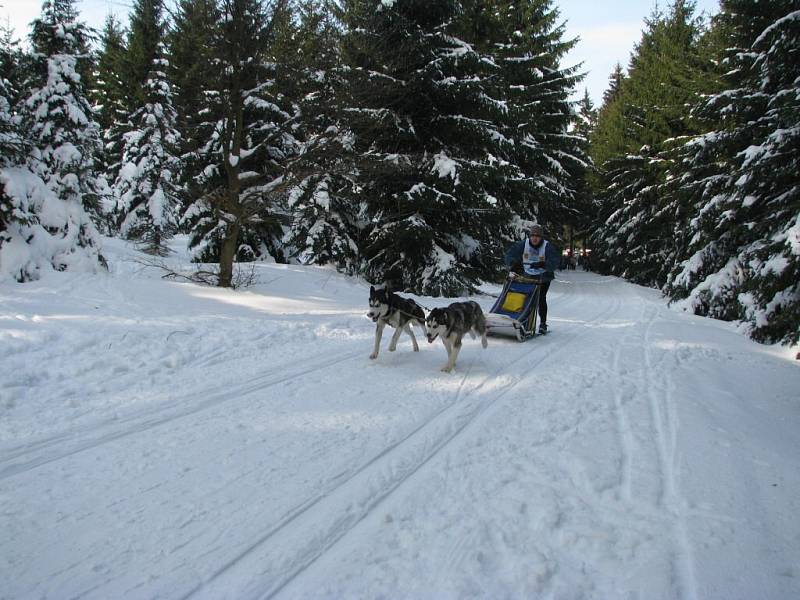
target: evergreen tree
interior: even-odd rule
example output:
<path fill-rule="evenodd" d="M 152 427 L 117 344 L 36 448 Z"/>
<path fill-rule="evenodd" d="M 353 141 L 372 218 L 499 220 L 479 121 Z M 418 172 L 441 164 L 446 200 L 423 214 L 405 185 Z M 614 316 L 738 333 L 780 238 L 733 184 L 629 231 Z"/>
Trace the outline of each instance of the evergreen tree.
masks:
<path fill-rule="evenodd" d="M 626 77 L 623 69 L 620 63 L 617 62 L 609 78 L 609 84 L 603 95 L 603 106 L 607 106 L 617 99 L 621 93 L 623 83 Z"/>
<path fill-rule="evenodd" d="M 334 264 L 339 270 L 353 274 L 359 267 L 358 224 L 358 205 L 348 192 L 351 186 L 349 175 L 348 145 L 351 138 L 339 110 L 339 100 L 343 84 L 340 68 L 339 33 L 333 8 L 327 3 L 308 0 L 298 4 L 297 25 L 287 27 L 282 37 L 280 54 L 282 58 L 278 86 L 297 102 L 301 116 L 295 134 L 304 140 L 303 155 L 292 165 L 291 174 L 297 183 L 290 192 L 288 202 L 292 223 L 285 240 L 289 254 L 304 264 Z"/>
<path fill-rule="evenodd" d="M 41 17 L 35 21 L 31 38 L 36 69 L 29 79 L 36 87 L 26 94 L 20 109 L 24 118 L 21 122 L 12 113 L 12 101 L 16 95 L 4 78 L 0 78 L 0 280 L 8 277 L 23 282 L 38 278 L 41 270 L 96 269 L 102 261 L 97 248 L 96 231 L 84 208 L 88 193 L 84 189 L 92 187 L 92 157 L 96 150 L 97 126 L 91 119 L 91 109 L 84 95 L 76 66 L 85 48 L 84 29 L 70 0 L 50 0 L 43 3 Z M 19 67 L 4 46 L 1 51 L 5 70 L 13 72 Z"/>
<path fill-rule="evenodd" d="M 688 108 L 700 95 L 704 69 L 699 49 L 702 26 L 693 16 L 693 3 L 675 0 L 666 14 L 656 12 L 647 22 L 647 28 L 631 59 L 629 73 L 607 110 L 601 110 L 596 137 L 595 160 L 604 160 L 599 179 L 603 205 L 602 214 L 614 217 L 601 220 L 593 237 L 594 261 L 604 271 L 620 274 L 641 284 L 661 287 L 667 281 L 670 269 L 679 250 L 675 240 L 675 211 L 663 187 L 671 162 L 671 139 L 696 133 L 699 129 L 690 117 Z M 626 253 L 627 258 L 625 266 L 617 264 L 621 252 Z M 616 152 L 608 157 L 609 150 Z M 611 124 L 602 123 L 607 118 Z"/>
<path fill-rule="evenodd" d="M 390 4 L 365 1 L 348 2 L 345 17 L 344 59 L 348 81 L 345 111 L 354 136 L 353 151 L 357 154 L 354 188 L 363 202 L 363 213 L 368 219 L 362 246 L 365 276 L 371 281 L 390 281 L 398 286 L 430 295 L 456 295 L 473 286 L 477 277 L 497 268 L 498 231 L 508 220 L 508 209 L 500 204 L 509 163 L 501 158 L 511 151 L 499 130 L 498 118 L 504 109 L 486 82 L 479 50 L 450 33 L 456 26 L 457 4 L 446 0 L 432 3 L 409 1 Z"/>
<path fill-rule="evenodd" d="M 754 123 L 747 123 L 754 135 L 740 168 L 743 177 L 737 181 L 739 198 L 747 209 L 751 235 L 756 239 L 745 250 L 744 257 L 753 274 L 745 287 L 745 317 L 752 327 L 751 334 L 756 340 L 797 344 L 800 338 L 800 11 L 796 9 L 772 23 L 754 42 L 753 48 L 759 54 L 751 67 L 757 78 L 759 92 L 768 96 L 765 113 Z"/>
<path fill-rule="evenodd" d="M 452 254 L 463 266 L 462 287 L 470 287 L 476 279 L 496 279 L 503 268 L 502 257 L 506 244 L 516 234 L 512 224 L 518 202 L 519 182 L 527 176 L 521 166 L 514 163 L 515 149 L 507 127 L 510 111 L 504 86 L 497 84 L 503 73 L 494 54 L 496 46 L 493 42 L 505 35 L 502 29 L 488 37 L 483 36 L 496 18 L 483 3 L 469 0 L 455 4 L 455 13 L 436 34 L 441 37 L 428 70 L 432 80 L 431 97 L 436 113 L 423 133 L 423 140 L 433 161 L 425 167 L 437 175 L 431 188 L 452 195 L 456 202 L 451 207 L 438 196 L 432 198 L 447 211 L 458 215 L 458 220 L 443 220 L 438 216 L 438 230 L 449 235 L 436 245 Z M 460 293 L 455 287 L 446 293 Z"/>
<path fill-rule="evenodd" d="M 286 98 L 274 87 L 276 66 L 269 56 L 270 44 L 274 39 L 273 17 L 281 17 L 286 3 L 277 3 L 268 14 L 258 0 L 222 0 L 221 5 L 221 20 L 215 32 L 214 43 L 217 77 L 209 88 L 201 111 L 205 121 L 199 125 L 198 139 L 206 140 L 193 157 L 195 168 L 202 166 L 195 178 L 195 189 L 205 191 L 189 205 L 183 218 L 192 232 L 191 242 L 202 260 L 220 260 L 219 286 L 232 286 L 233 263 L 236 258 L 254 258 L 265 254 L 281 233 L 270 210 L 274 205 L 284 180 L 286 162 L 299 152 L 299 146 L 290 129 L 297 116 L 290 107 L 283 107 Z"/>
<path fill-rule="evenodd" d="M 167 41 L 169 56 L 169 67 L 168 76 L 174 87 L 175 105 L 184 138 L 191 132 L 196 121 L 198 103 L 202 104 L 206 85 L 214 79 L 216 67 L 213 62 L 214 34 L 220 15 L 216 0 L 180 0 L 176 9 L 173 26 L 167 36 Z"/>
<path fill-rule="evenodd" d="M 1 166 L 5 167 L 19 163 L 24 156 L 25 146 L 24 140 L 19 131 L 18 124 L 12 113 L 12 106 L 13 94 L 8 81 L 4 78 L 0 77 L 0 156 Z"/>
<path fill-rule="evenodd" d="M 657 12 L 646 22 L 647 29 L 631 60 L 626 93 L 629 100 L 636 108 L 635 117 L 637 144 L 646 144 L 658 148 L 665 139 L 697 133 L 697 126 L 692 122 L 688 108 L 697 101 L 706 72 L 699 49 L 699 43 L 702 32 L 702 22 L 694 15 L 695 3 L 689 0 L 674 0 L 665 14 Z"/>
<path fill-rule="evenodd" d="M 30 89 L 21 107 L 25 130 L 36 152 L 31 164 L 33 169 L 46 183 L 63 205 L 61 209 L 48 211 L 46 215 L 38 214 L 42 224 L 73 240 L 74 246 L 95 255 L 96 231 L 87 217 L 85 210 L 98 217 L 99 210 L 98 185 L 95 158 L 100 149 L 100 130 L 86 96 L 77 68 L 78 62 L 85 58 L 86 26 L 78 20 L 73 0 L 46 0 L 43 4 L 41 16 L 34 21 L 31 43 L 35 59 L 35 66 Z"/>
<path fill-rule="evenodd" d="M 665 277 L 664 266 L 671 264 L 668 259 L 673 247 L 669 240 L 665 240 L 663 217 L 659 208 L 658 185 L 663 179 L 665 170 L 669 164 L 653 155 L 651 147 L 643 146 L 640 153 L 624 155 L 606 162 L 603 177 L 607 187 L 604 194 L 600 217 L 603 226 L 595 231 L 591 240 L 593 269 L 601 273 L 621 276 L 646 286 Z"/>
<path fill-rule="evenodd" d="M 9 80 L 18 70 L 18 55 L 17 45 L 13 42 L 10 31 L 3 28 L 0 32 L 0 265 L 6 262 L 5 255 L 8 248 L 20 239 L 25 239 L 23 230 L 36 221 L 32 208 L 25 199 L 16 198 L 5 188 L 10 181 L 9 170 L 24 164 L 28 148 L 20 131 L 18 120 L 12 115 L 17 93 Z M 0 272 L 0 278 L 12 273 L 15 279 L 26 280 L 31 278 L 30 267 L 26 265 L 19 265 L 11 269 L 3 268 Z"/>
<path fill-rule="evenodd" d="M 520 218 L 539 222 L 548 231 L 552 239 L 559 240 L 563 225 L 581 220 L 581 193 L 574 185 L 582 179 L 589 162 L 582 145 L 584 141 L 569 130 L 574 118 L 574 111 L 569 98 L 582 77 L 577 66 L 563 67 L 561 61 L 578 40 L 564 40 L 564 24 L 559 22 L 559 13 L 550 0 L 529 0 L 525 2 L 499 2 L 498 7 L 504 39 L 496 45 L 495 60 L 501 68 L 500 84 L 506 89 L 508 110 L 504 134 L 515 150 L 512 162 L 518 165 L 523 175 L 513 195 L 515 211 Z"/>
<path fill-rule="evenodd" d="M 97 57 L 96 88 L 93 94 L 93 99 L 97 107 L 96 112 L 98 120 L 103 130 L 107 130 L 126 113 L 127 91 L 120 75 L 124 70 L 124 61 L 126 52 L 123 29 L 114 16 L 110 13 L 106 18 L 100 41 L 100 47 Z"/>
<path fill-rule="evenodd" d="M 24 163 L 26 148 L 24 140 L 19 130 L 18 123 L 11 112 L 15 94 L 8 80 L 0 74 L 0 184 L 8 183 L 6 169 L 12 168 Z M 7 192 L 3 184 L 0 188 L 0 252 L 13 241 L 12 227 L 18 229 L 35 221 L 35 217 L 32 213 L 31 207 L 16 200 Z M 12 49 L 5 35 L 0 41 L 0 64 L 3 74 L 12 72 L 15 68 Z M 20 273 L 18 279 L 30 278 Z"/>
<path fill-rule="evenodd" d="M 728 46 L 723 64 L 726 88 L 697 107 L 696 115 L 715 128 L 685 145 L 682 158 L 692 176 L 685 201 L 697 214 L 689 223 L 688 237 L 690 241 L 666 288 L 673 300 L 685 300 L 683 305 L 694 312 L 731 320 L 744 319 L 751 324 L 753 338 L 763 341 L 797 343 L 799 335 L 800 296 L 798 262 L 798 215 L 800 211 L 800 180 L 798 176 L 798 131 L 800 116 L 797 57 L 800 14 L 792 2 L 778 0 L 758 5 L 739 1 L 723 1 L 717 23 Z"/>
<path fill-rule="evenodd" d="M 180 0 L 177 5 L 171 30 L 167 35 L 169 62 L 168 78 L 173 87 L 174 103 L 178 117 L 178 129 L 181 134 L 182 150 L 185 160 L 182 182 L 187 189 L 187 197 L 191 199 L 201 195 L 203 191 L 193 188 L 192 174 L 196 174 L 205 165 L 193 165 L 197 150 L 205 143 L 199 125 L 210 117 L 198 108 L 209 106 L 209 96 L 213 91 L 218 66 L 213 59 L 215 31 L 220 15 L 216 0 Z"/>
<path fill-rule="evenodd" d="M 126 107 L 130 113 L 144 105 L 148 93 L 145 88 L 153 62 L 158 56 L 158 49 L 163 40 L 163 33 L 164 24 L 162 20 L 163 7 L 163 0 L 136 0 L 131 13 L 128 38 L 124 58 L 124 69 L 122 75 L 122 81 L 127 91 L 127 98 Z"/>
<path fill-rule="evenodd" d="M 598 207 L 594 192 L 594 179 L 596 175 L 596 171 L 590 157 L 590 139 L 597 125 L 597 118 L 598 112 L 586 89 L 583 97 L 578 103 L 578 110 L 575 116 L 573 132 L 577 136 L 579 145 L 586 162 L 585 168 L 579 170 L 574 177 L 573 186 L 576 191 L 576 200 L 573 207 L 579 213 L 571 225 L 583 235 L 587 231 L 596 224 L 592 222 L 592 217 L 597 213 Z"/>
<path fill-rule="evenodd" d="M 79 20 L 79 12 L 75 6 L 75 0 L 42 0 L 41 16 L 33 21 L 29 38 L 31 45 L 30 57 L 19 64 L 25 72 L 25 79 L 20 87 L 31 88 L 42 81 L 42 64 L 41 57 L 61 53 L 66 45 L 74 59 L 74 65 L 72 69 L 77 75 L 85 95 L 96 87 L 93 74 L 95 70 L 94 57 L 91 48 L 94 33 L 85 23 Z M 70 32 L 58 29 L 61 22 L 66 23 L 74 22 L 75 26 Z"/>
<path fill-rule="evenodd" d="M 0 25 L 0 79 L 5 81 L 7 100 L 12 108 L 16 104 L 17 96 L 22 85 L 23 77 L 22 72 L 24 56 L 20 48 L 19 42 L 15 40 L 11 29 L 1 24 Z"/>
<path fill-rule="evenodd" d="M 627 78 L 618 62 L 609 78 L 609 85 L 603 96 L 603 103 L 598 110 L 596 124 L 592 131 L 590 139 L 591 156 L 595 165 L 600 167 L 608 160 L 638 149 L 641 145 L 636 146 L 633 133 L 626 112 L 626 104 L 621 95 Z M 597 192 L 603 190 L 603 185 L 599 184 L 596 188 Z"/>
<path fill-rule="evenodd" d="M 106 18 L 100 41 L 100 47 L 97 53 L 95 78 L 96 86 L 92 91 L 91 98 L 95 106 L 95 113 L 102 130 L 103 146 L 98 162 L 102 175 L 101 181 L 105 183 L 114 181 L 119 172 L 123 149 L 123 134 L 130 129 L 127 110 L 128 92 L 121 77 L 125 70 L 125 45 L 123 29 L 113 15 L 109 14 Z M 109 186 L 103 193 L 103 204 L 101 212 L 104 218 L 101 227 L 105 233 L 112 235 L 118 233 L 117 205 Z"/>
<path fill-rule="evenodd" d="M 37 278 L 40 265 L 34 253 L 30 251 L 38 223 L 35 202 L 26 191 L 33 186 L 26 186 L 28 182 L 35 181 L 40 190 L 45 190 L 44 184 L 25 167 L 27 147 L 12 112 L 14 96 L 8 80 L 0 76 L 0 281 L 10 278 L 22 282 Z M 15 66 L 4 44 L 0 49 L 4 73 Z"/>
<path fill-rule="evenodd" d="M 114 184 L 114 194 L 119 204 L 120 230 L 124 238 L 141 241 L 146 252 L 163 255 L 167 251 L 165 243 L 177 229 L 179 190 L 177 180 L 180 164 L 177 155 L 180 137 L 176 129 L 176 114 L 172 104 L 171 90 L 165 74 L 167 63 L 163 58 L 156 58 L 145 87 L 147 94 L 147 102 L 130 116 L 133 129 L 124 135 L 124 146 L 121 168 Z"/>
<path fill-rule="evenodd" d="M 588 140 L 597 124 L 597 111 L 587 89 L 584 90 L 584 95 L 578 104 L 578 108 L 574 131 L 578 135 L 583 139 Z"/>

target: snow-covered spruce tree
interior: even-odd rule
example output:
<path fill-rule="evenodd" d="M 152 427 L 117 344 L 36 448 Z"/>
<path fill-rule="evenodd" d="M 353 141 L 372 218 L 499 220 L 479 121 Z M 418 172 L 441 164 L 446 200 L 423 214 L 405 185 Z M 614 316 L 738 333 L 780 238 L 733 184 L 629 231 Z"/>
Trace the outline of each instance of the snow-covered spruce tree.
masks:
<path fill-rule="evenodd" d="M 282 58 L 278 84 L 299 104 L 301 116 L 297 133 L 303 140 L 303 153 L 292 166 L 292 176 L 297 183 L 290 190 L 288 201 L 292 222 L 285 241 L 289 255 L 303 264 L 333 264 L 341 271 L 351 274 L 357 272 L 359 265 L 358 237 L 359 233 L 358 212 L 359 204 L 347 193 L 351 186 L 349 175 L 351 162 L 347 160 L 352 136 L 343 123 L 338 109 L 342 86 L 339 50 L 339 32 L 333 11 L 327 3 L 322 6 L 315 0 L 307 0 L 299 4 L 296 25 L 287 27 L 281 37 L 285 46 L 281 52 Z"/>
<path fill-rule="evenodd" d="M 602 139 L 596 150 L 621 149 L 624 154 L 606 158 L 600 173 L 601 214 L 614 217 L 599 220 L 593 236 L 594 261 L 602 272 L 620 274 L 640 284 L 661 287 L 666 282 L 677 253 L 674 214 L 662 189 L 672 158 L 666 151 L 672 138 L 694 134 L 698 131 L 686 107 L 697 100 L 703 67 L 698 48 L 702 25 L 693 15 L 693 5 L 683 0 L 675 0 L 666 13 L 656 12 L 647 22 L 647 27 L 632 57 L 628 77 L 624 79 L 614 103 L 616 110 L 601 110 L 600 119 L 611 118 L 617 123 L 612 127 L 598 123 L 598 138 L 612 130 L 619 137 Z"/>
<path fill-rule="evenodd" d="M 12 113 L 12 102 L 13 94 L 8 81 L 4 78 L 0 77 L 0 148 L 2 151 L 0 158 L 3 167 L 19 163 L 24 156 L 25 146 L 23 138 L 20 134 L 16 121 Z"/>
<path fill-rule="evenodd" d="M 495 267 L 497 261 L 488 259 L 498 243 L 498 231 L 507 219 L 497 200 L 507 165 L 498 146 L 507 143 L 499 133 L 496 119 L 504 108 L 491 96 L 477 50 L 449 32 L 455 27 L 459 7 L 456 2 L 401 0 L 397 2 L 357 1 L 346 3 L 344 55 L 348 85 L 344 111 L 354 135 L 354 151 L 357 155 L 354 182 L 368 220 L 362 247 L 365 277 L 373 282 L 391 281 L 394 285 L 420 293 L 435 295 L 456 295 L 473 286 L 477 278 Z"/>
<path fill-rule="evenodd" d="M 21 50 L 19 41 L 14 38 L 13 31 L 4 25 L 0 23 L 0 79 L 5 80 L 6 92 L 8 96 L 7 100 L 13 110 L 17 99 L 16 95 L 19 91 L 22 85 L 24 67 L 22 63 L 24 59 L 24 55 Z"/>
<path fill-rule="evenodd" d="M 103 186 L 101 202 L 102 223 L 98 223 L 98 227 L 106 234 L 113 235 L 118 234 L 118 220 L 116 212 L 116 202 L 109 184 L 115 179 L 119 171 L 123 147 L 122 135 L 131 128 L 127 124 L 128 111 L 126 107 L 128 92 L 120 76 L 124 71 L 124 60 L 125 52 L 124 31 L 114 16 L 109 14 L 106 19 L 101 35 L 99 47 L 95 55 L 94 88 L 89 91 L 89 97 L 102 132 L 102 151 L 98 157 L 97 168 L 101 175 L 99 181 Z"/>
<path fill-rule="evenodd" d="M 687 188 L 697 216 L 689 223 L 690 242 L 682 262 L 677 266 L 666 289 L 671 298 L 696 313 L 729 320 L 743 319 L 750 323 L 752 336 L 759 341 L 796 343 L 800 335 L 800 263 L 800 229 L 797 224 L 800 213 L 800 158 L 798 154 L 800 111 L 797 58 L 800 27 L 800 14 L 792 1 L 775 1 L 756 6 L 742 1 L 724 1 L 717 23 L 727 38 L 728 49 L 724 60 L 726 89 L 698 107 L 695 112 L 716 128 L 693 140 L 684 147 L 684 162 L 694 181 Z"/>
<path fill-rule="evenodd" d="M 210 84 L 200 110 L 206 120 L 198 125 L 198 137 L 206 142 L 192 156 L 192 164 L 199 168 L 191 189 L 198 194 L 185 211 L 183 220 L 191 232 L 191 243 L 201 261 L 219 261 L 219 286 L 231 287 L 234 259 L 251 259 L 266 255 L 271 246 L 283 234 L 271 212 L 283 184 L 286 162 L 300 151 L 299 145 L 292 133 L 292 125 L 298 116 L 291 107 L 283 107 L 287 99 L 274 88 L 276 63 L 271 59 L 270 45 L 273 40 L 273 18 L 282 16 L 286 2 L 276 3 L 268 14 L 259 0 L 221 0 L 220 5 L 221 20 L 214 33 L 214 52 L 218 76 Z"/>
<path fill-rule="evenodd" d="M 747 207 L 748 223 L 752 223 L 751 233 L 756 240 L 745 251 L 744 258 L 753 274 L 744 288 L 745 296 L 739 298 L 745 309 L 745 318 L 752 325 L 751 335 L 755 340 L 797 344 L 800 339 L 800 7 L 795 3 L 794 10 L 771 25 L 754 41 L 753 48 L 758 54 L 752 69 L 758 75 L 759 91 L 769 97 L 764 115 L 751 126 L 755 134 L 741 164 L 742 178 L 736 181 L 742 205 Z"/>
<path fill-rule="evenodd" d="M 20 82 L 19 72 L 21 55 L 18 45 L 13 39 L 10 31 L 0 25 L 0 166 L 5 167 L 19 164 L 24 161 L 27 150 L 27 145 L 20 131 L 18 118 L 14 115 L 14 106 L 18 98 L 19 93 L 17 86 Z"/>
<path fill-rule="evenodd" d="M 581 238 L 596 225 L 593 220 L 598 211 L 599 205 L 594 193 L 594 183 L 597 173 L 590 157 L 590 139 L 597 122 L 597 110 L 586 89 L 584 95 L 578 103 L 571 131 L 578 139 L 578 144 L 583 153 L 586 167 L 578 170 L 571 185 L 576 192 L 575 203 L 572 207 L 578 213 L 570 225 L 573 227 L 572 236 L 574 238 L 576 231 Z M 583 266 L 589 268 L 588 256 Z M 574 251 L 574 247 L 569 249 Z"/>
<path fill-rule="evenodd" d="M 120 76 L 126 91 L 126 107 L 129 113 L 138 110 L 146 101 L 148 93 L 146 86 L 153 64 L 153 60 L 159 56 L 159 48 L 163 41 L 164 21 L 163 23 L 164 0 L 134 0 L 131 12 L 125 54 L 121 65 L 122 69 Z"/>
<path fill-rule="evenodd" d="M 178 174 L 180 169 L 180 161 L 178 157 L 180 136 L 176 128 L 176 116 L 169 84 L 166 78 L 167 61 L 162 58 L 156 58 L 145 86 L 146 103 L 129 117 L 133 128 L 124 135 L 124 146 L 119 173 L 113 185 L 114 195 L 118 202 L 119 227 L 123 238 L 140 241 L 143 248 L 147 253 L 163 255 L 167 252 L 166 241 L 177 231 L 179 198 Z"/>
<path fill-rule="evenodd" d="M 470 278 L 497 279 L 504 270 L 503 255 L 508 243 L 517 238 L 520 196 L 524 194 L 525 166 L 518 164 L 515 144 L 507 125 L 514 117 L 508 101 L 509 82 L 503 83 L 504 71 L 496 56 L 497 49 L 507 38 L 507 29 L 495 10 L 479 0 L 460 1 L 455 17 L 444 28 L 443 44 L 431 66 L 434 83 L 432 98 L 439 113 L 431 123 L 430 137 L 442 144 L 431 168 L 440 180 L 436 185 L 452 194 L 461 205 L 462 223 L 455 232 L 455 255 L 467 265 Z"/>
<path fill-rule="evenodd" d="M 31 75 L 30 88 L 19 107 L 22 117 L 22 126 L 33 150 L 29 158 L 30 169 L 43 180 L 49 193 L 27 176 L 25 185 L 19 184 L 13 194 L 19 202 L 27 201 L 29 209 L 50 239 L 44 240 L 41 235 L 32 238 L 30 243 L 48 245 L 36 251 L 45 257 L 36 264 L 38 269 L 46 259 L 56 271 L 69 268 L 95 269 L 100 261 L 96 230 L 87 211 L 97 214 L 98 198 L 95 159 L 99 149 L 99 126 L 94 120 L 91 107 L 85 95 L 77 69 L 77 62 L 85 57 L 85 26 L 79 22 L 72 0 L 48 0 L 43 3 L 41 16 L 34 21 L 31 39 L 35 70 Z"/>
<path fill-rule="evenodd" d="M 626 181 L 625 176 L 631 162 L 643 164 L 632 151 L 635 138 L 623 99 L 622 92 L 626 76 L 618 63 L 609 78 L 609 86 L 603 97 L 603 103 L 599 109 L 597 123 L 590 136 L 591 157 L 598 168 L 592 173 L 591 181 L 596 199 L 594 223 L 590 227 L 589 243 L 592 250 L 592 269 L 600 273 L 620 275 L 624 269 L 625 248 L 619 246 L 615 233 L 622 221 L 623 205 L 631 190 L 625 189 L 635 182 Z"/>
<path fill-rule="evenodd" d="M 49 262 L 48 257 L 42 257 L 39 251 L 46 234 L 38 224 L 37 211 L 37 201 L 45 199 L 54 200 L 42 181 L 28 170 L 25 163 L 28 149 L 12 112 L 12 100 L 14 95 L 7 80 L 0 76 L 0 281 L 11 279 L 21 282 L 36 279 L 43 262 Z M 0 53 L 5 54 L 4 48 L 0 48 Z M 3 61 L 10 57 L 2 56 Z"/>
<path fill-rule="evenodd" d="M 658 185 L 663 179 L 668 163 L 652 155 L 650 147 L 644 146 L 638 154 L 629 154 L 606 161 L 602 180 L 607 183 L 602 206 L 607 213 L 601 213 L 603 227 L 596 229 L 591 241 L 593 268 L 601 273 L 617 275 L 644 285 L 652 285 L 658 278 L 664 267 L 662 254 L 670 249 L 664 248 L 663 221 L 657 213 L 659 209 Z"/>
<path fill-rule="evenodd" d="M 14 69 L 14 58 L 11 48 L 5 45 L 4 40 L 0 40 L 0 76 L 0 141 L 3 151 L 0 155 L 0 160 L 11 162 L 16 162 L 23 155 L 24 143 L 19 131 L 17 122 L 13 115 L 12 110 L 16 93 L 9 80 L 4 75 Z"/>
<path fill-rule="evenodd" d="M 597 123 L 597 111 L 587 89 L 584 89 L 584 95 L 578 103 L 578 108 L 575 120 L 575 133 L 585 140 L 589 139 Z"/>
<path fill-rule="evenodd" d="M 627 77 L 618 62 L 609 77 L 608 87 L 603 96 L 603 102 L 597 112 L 597 120 L 591 134 L 590 139 L 591 156 L 594 163 L 599 169 L 608 160 L 638 149 L 641 145 L 634 148 L 635 142 L 626 113 L 626 105 L 622 98 L 623 85 Z M 605 186 L 598 182 L 596 191 L 601 191 Z"/>
<path fill-rule="evenodd" d="M 512 143 L 515 150 L 512 160 L 521 170 L 523 177 L 516 182 L 516 189 L 512 196 L 514 211 L 523 219 L 535 221 L 543 225 L 551 239 L 558 241 L 564 224 L 578 222 L 583 218 L 585 194 L 576 189 L 590 163 L 585 151 L 583 139 L 569 130 L 575 112 L 569 99 L 582 77 L 576 66 L 564 67 L 561 63 L 566 54 L 578 41 L 564 39 L 564 24 L 559 22 L 559 13 L 551 0 L 528 0 L 524 2 L 499 2 L 497 8 L 504 38 L 495 46 L 494 59 L 501 69 L 501 76 L 496 80 L 505 89 L 507 110 L 503 135 Z"/>
<path fill-rule="evenodd" d="M 32 203 L 26 194 L 20 194 L 15 191 L 23 178 L 34 179 L 33 175 L 24 167 L 27 148 L 12 112 L 13 101 L 15 94 L 10 83 L 3 75 L 16 68 L 13 50 L 7 37 L 0 40 L 0 65 L 2 69 L 0 76 L 0 281 L 9 277 L 23 282 L 35 278 L 38 266 L 31 258 L 28 249 L 28 240 L 37 221 Z"/>
<path fill-rule="evenodd" d="M 195 176 L 206 167 L 197 151 L 207 143 L 208 126 L 201 128 L 200 124 L 212 119 L 208 110 L 210 96 L 215 94 L 213 81 L 218 77 L 218 65 L 213 61 L 215 31 L 220 18 L 217 0 L 178 0 L 172 13 L 173 21 L 165 37 L 168 50 L 169 67 L 167 74 L 172 87 L 174 105 L 177 112 L 177 128 L 181 135 L 181 157 L 183 167 L 179 176 L 179 181 L 182 187 L 181 212 L 207 191 L 199 188 Z M 183 220 L 179 225 L 182 231 L 189 225 Z"/>
<path fill-rule="evenodd" d="M 690 217 L 682 234 L 688 243 L 681 253 L 664 289 L 673 301 L 691 298 L 683 305 L 699 314 L 726 320 L 741 319 L 742 311 L 737 298 L 745 278 L 745 271 L 737 256 L 739 248 L 746 244 L 747 229 L 741 223 L 730 225 L 737 213 L 730 191 L 736 182 L 735 156 L 749 146 L 750 138 L 747 131 L 740 126 L 742 120 L 755 120 L 759 116 L 750 112 L 739 114 L 747 108 L 740 98 L 749 96 L 748 71 L 752 59 L 750 48 L 757 35 L 777 18 L 774 10 L 762 16 L 763 8 L 744 1 L 737 6 L 727 1 L 712 21 L 712 32 L 722 39 L 720 47 L 721 56 L 715 56 L 724 75 L 722 88 L 693 108 L 693 115 L 705 126 L 706 132 L 688 141 L 676 154 L 678 158 L 674 173 L 681 199 L 689 208 Z"/>
<path fill-rule="evenodd" d="M 114 123 L 128 113 L 125 107 L 127 93 L 120 75 L 124 67 L 123 62 L 125 51 L 124 31 L 119 23 L 113 15 L 109 14 L 106 19 L 101 33 L 100 44 L 96 59 L 95 88 L 91 94 L 91 98 L 95 105 L 95 112 L 102 128 L 105 132 Z"/>
<path fill-rule="evenodd" d="M 133 122 L 133 114 L 150 102 L 147 82 L 154 61 L 164 55 L 159 53 L 159 45 L 163 37 L 163 0 L 137 0 L 131 13 L 127 41 L 123 42 L 119 37 L 119 32 L 109 18 L 106 23 L 103 39 L 103 48 L 98 60 L 98 92 L 103 93 L 99 99 L 104 109 L 100 112 L 104 122 L 104 150 L 102 155 L 104 179 L 112 183 L 119 180 L 126 146 L 128 135 L 137 131 L 140 124 Z M 115 234 L 125 215 L 119 212 L 124 206 L 115 195 L 110 202 L 107 230 Z"/>
<path fill-rule="evenodd" d="M 197 124 L 203 120 L 197 108 L 205 103 L 205 91 L 217 75 L 216 68 L 212 61 L 214 31 L 220 18 L 216 0 L 180 0 L 175 8 L 172 26 L 166 36 L 169 63 L 168 78 L 173 87 L 174 104 L 178 114 L 178 121 L 185 152 L 193 152 L 203 143 L 197 134 Z"/>

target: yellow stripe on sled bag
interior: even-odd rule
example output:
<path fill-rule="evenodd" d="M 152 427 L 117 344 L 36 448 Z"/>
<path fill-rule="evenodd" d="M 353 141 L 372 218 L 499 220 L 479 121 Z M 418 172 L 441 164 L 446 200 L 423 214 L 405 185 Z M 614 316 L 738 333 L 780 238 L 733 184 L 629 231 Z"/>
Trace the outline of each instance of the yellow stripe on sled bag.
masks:
<path fill-rule="evenodd" d="M 508 292 L 502 306 L 502 309 L 509 312 L 520 312 L 524 306 L 526 298 L 526 295 L 518 292 Z"/>

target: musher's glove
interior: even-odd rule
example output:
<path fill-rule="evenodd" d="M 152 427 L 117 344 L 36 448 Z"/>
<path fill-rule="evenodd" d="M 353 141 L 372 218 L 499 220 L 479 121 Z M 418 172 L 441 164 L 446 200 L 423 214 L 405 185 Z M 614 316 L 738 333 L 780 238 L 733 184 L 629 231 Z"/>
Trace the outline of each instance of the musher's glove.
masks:
<path fill-rule="evenodd" d="M 516 279 L 518 276 L 517 272 L 511 271 L 508 274 L 508 278 L 512 280 Z"/>

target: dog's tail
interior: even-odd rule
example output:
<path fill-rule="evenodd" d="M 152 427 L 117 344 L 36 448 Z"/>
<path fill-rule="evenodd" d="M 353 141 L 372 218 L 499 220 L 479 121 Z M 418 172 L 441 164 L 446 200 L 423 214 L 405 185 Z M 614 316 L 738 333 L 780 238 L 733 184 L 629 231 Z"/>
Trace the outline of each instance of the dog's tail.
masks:
<path fill-rule="evenodd" d="M 475 324 L 473 328 L 477 333 L 481 335 L 481 344 L 484 349 L 488 347 L 488 342 L 486 333 L 487 331 L 486 318 L 481 308 L 477 303 L 473 302 L 475 309 Z"/>

